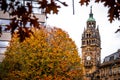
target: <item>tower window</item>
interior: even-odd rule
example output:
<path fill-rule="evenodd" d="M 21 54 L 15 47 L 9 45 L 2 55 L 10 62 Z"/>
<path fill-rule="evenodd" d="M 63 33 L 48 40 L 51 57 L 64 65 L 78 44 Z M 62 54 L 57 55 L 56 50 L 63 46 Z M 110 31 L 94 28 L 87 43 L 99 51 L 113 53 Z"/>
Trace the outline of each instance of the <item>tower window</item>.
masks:
<path fill-rule="evenodd" d="M 90 21 L 88 24 L 89 25 L 91 25 Z"/>
<path fill-rule="evenodd" d="M 87 33 L 87 37 L 88 39 L 88 35 Z"/>
<path fill-rule="evenodd" d="M 88 41 L 87 39 L 87 43 L 88 45 Z"/>
<path fill-rule="evenodd" d="M 89 44 L 89 40 L 87 40 L 87 46 Z"/>
<path fill-rule="evenodd" d="M 89 37 L 91 37 L 91 34 L 88 34 Z"/>
<path fill-rule="evenodd" d="M 91 26 L 90 24 L 89 27 Z"/>
<path fill-rule="evenodd" d="M 94 25 L 94 23 L 91 24 Z"/>
<path fill-rule="evenodd" d="M 93 41 L 89 40 L 89 44 L 93 43 L 91 42 Z"/>
<path fill-rule="evenodd" d="M 95 40 L 92 40 L 92 44 L 96 43 L 95 42 Z"/>
<path fill-rule="evenodd" d="M 85 41 L 82 41 L 83 46 L 85 43 Z"/>
<path fill-rule="evenodd" d="M 86 35 L 87 38 L 90 38 L 91 36 L 90 32 L 89 34 L 88 32 Z"/>

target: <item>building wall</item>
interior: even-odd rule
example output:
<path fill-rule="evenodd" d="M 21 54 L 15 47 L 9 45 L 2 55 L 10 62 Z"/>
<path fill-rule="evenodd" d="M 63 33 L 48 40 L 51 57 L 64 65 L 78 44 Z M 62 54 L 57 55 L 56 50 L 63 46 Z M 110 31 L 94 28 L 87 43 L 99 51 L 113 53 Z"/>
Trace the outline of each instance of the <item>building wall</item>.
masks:
<path fill-rule="evenodd" d="M 2 62 L 2 60 L 3 60 L 5 56 L 4 53 L 6 50 L 7 46 L 9 46 L 9 42 L 11 39 L 11 33 L 9 32 L 2 32 L 1 36 L 0 37 L 0 62 Z"/>
<path fill-rule="evenodd" d="M 101 64 L 100 65 L 99 69 L 95 72 L 91 75 L 93 75 L 93 79 L 91 80 L 120 80 L 120 48 L 118 51 L 112 54 L 107 56 L 104 58 L 104 62 Z"/>
<path fill-rule="evenodd" d="M 2 60 L 3 60 L 5 56 L 4 53 L 6 50 L 7 46 L 9 46 L 9 42 L 11 38 L 11 36 L 10 31 L 4 31 L 5 28 L 8 24 L 9 26 L 10 20 L 12 17 L 13 16 L 11 16 L 6 12 L 5 14 L 1 9 L 0 7 L 0 27 L 2 27 L 2 29 L 0 32 L 0 62 L 2 62 Z M 37 0 L 19 0 L 22 4 L 23 2 L 23 6 L 24 4 L 27 8 L 27 4 L 26 6 L 27 2 L 28 2 L 32 4 L 33 6 L 32 11 L 33 9 L 33 14 L 37 17 L 40 24 L 45 25 L 46 19 L 46 15 L 42 12 L 45 12 L 41 9 L 39 9 L 39 5 L 37 4 Z M 9 0 L 5 0 L 8 2 L 9 4 Z M 0 0 L 0 4 L 1 6 L 1 2 Z M 28 26 L 30 26 L 29 24 Z M 2 30 L 2 34 L 1 33 Z"/>

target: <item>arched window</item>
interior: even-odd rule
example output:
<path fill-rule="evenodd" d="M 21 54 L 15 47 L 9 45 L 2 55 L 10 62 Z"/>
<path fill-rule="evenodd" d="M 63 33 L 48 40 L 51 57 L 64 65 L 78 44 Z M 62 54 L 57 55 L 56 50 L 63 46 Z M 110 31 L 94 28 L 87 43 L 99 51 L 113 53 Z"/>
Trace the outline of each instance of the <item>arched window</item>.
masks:
<path fill-rule="evenodd" d="M 88 46 L 89 42 L 87 39 L 87 44 Z"/>
<path fill-rule="evenodd" d="M 85 41 L 82 41 L 82 44 L 85 45 Z"/>
<path fill-rule="evenodd" d="M 90 39 L 91 35 L 89 32 L 89 37 Z"/>
<path fill-rule="evenodd" d="M 93 43 L 91 42 L 93 41 L 89 40 L 89 44 Z"/>
<path fill-rule="evenodd" d="M 87 39 L 89 35 L 87 33 Z"/>
<path fill-rule="evenodd" d="M 90 21 L 89 24 L 90 25 L 91 25 Z"/>

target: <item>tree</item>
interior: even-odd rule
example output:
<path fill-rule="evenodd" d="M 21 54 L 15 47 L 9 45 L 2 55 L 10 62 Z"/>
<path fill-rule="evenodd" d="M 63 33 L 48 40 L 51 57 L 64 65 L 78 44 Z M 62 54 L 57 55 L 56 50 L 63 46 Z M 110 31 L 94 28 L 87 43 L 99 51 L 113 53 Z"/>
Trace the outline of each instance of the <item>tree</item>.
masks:
<path fill-rule="evenodd" d="M 19 39 L 18 35 L 14 35 L 14 36 L 11 41 L 10 46 L 7 50 L 5 54 L 6 56 L 0 66 L 0 76 L 3 80 L 5 79 L 14 80 L 18 79 L 16 80 L 81 80 L 83 75 L 82 72 L 82 66 L 80 57 L 78 54 L 77 49 L 75 44 L 66 32 L 58 28 L 41 28 L 39 29 L 33 29 L 33 35 L 32 35 L 28 38 L 27 38 L 22 42 L 17 41 L 19 40 Z"/>
<path fill-rule="evenodd" d="M 23 27 L 21 28 L 26 28 L 27 21 L 28 22 L 30 22 L 30 25 L 35 27 L 39 28 L 39 24 L 40 25 L 37 18 L 32 14 L 32 8 L 33 6 L 29 2 L 25 5 L 20 2 L 20 0 L 9 0 L 9 3 L 7 2 L 8 0 L 1 0 L 1 8 L 0 6 L 1 10 L 3 10 L 5 12 L 9 12 L 10 15 L 13 16 L 12 23 L 11 21 L 10 25 L 8 25 L 6 30 L 10 30 L 11 28 L 11 33 L 12 35 L 17 28 L 19 30 L 19 34 L 21 34 L 20 36 L 21 40 L 21 42 L 26 38 L 24 37 L 29 37 L 29 32 L 32 32 L 27 29 L 24 29 L 27 31 L 24 31 L 20 28 Z M 38 0 L 38 4 L 40 5 L 39 8 L 44 10 L 44 12 L 47 16 L 47 14 L 51 14 L 52 11 L 54 15 L 55 14 L 58 14 L 59 10 L 60 7 L 61 9 L 60 3 L 61 4 L 65 6 L 69 6 L 64 2 L 63 2 L 60 0 Z M 103 2 L 106 8 L 107 6 L 109 9 L 108 13 L 109 21 L 111 22 L 115 19 L 116 19 L 120 20 L 120 0 L 95 0 L 95 2 Z M 80 0 L 80 4 L 83 5 L 85 2 L 87 6 L 88 5 L 90 1 L 91 0 Z M 23 33 L 27 35 L 26 36 L 22 34 Z M 25 7 L 26 5 L 27 7 L 27 8 Z M 33 0 L 29 0 L 31 1 Z M 60 4 L 58 4 L 59 2 Z"/>

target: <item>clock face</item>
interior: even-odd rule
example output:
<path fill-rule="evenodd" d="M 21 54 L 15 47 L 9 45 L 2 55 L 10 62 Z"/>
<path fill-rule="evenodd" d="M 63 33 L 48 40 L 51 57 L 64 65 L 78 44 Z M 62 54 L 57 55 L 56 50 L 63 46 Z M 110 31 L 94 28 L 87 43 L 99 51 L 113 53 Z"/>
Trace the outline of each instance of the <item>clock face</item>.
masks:
<path fill-rule="evenodd" d="M 87 60 L 91 60 L 91 57 L 89 56 L 86 57 Z"/>

